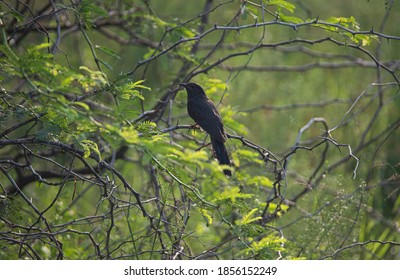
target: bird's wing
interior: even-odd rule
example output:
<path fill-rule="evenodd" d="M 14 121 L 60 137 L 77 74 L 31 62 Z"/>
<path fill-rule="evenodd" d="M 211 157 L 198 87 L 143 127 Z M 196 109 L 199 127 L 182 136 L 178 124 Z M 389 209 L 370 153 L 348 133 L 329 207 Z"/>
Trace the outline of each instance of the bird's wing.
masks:
<path fill-rule="evenodd" d="M 211 136 L 209 137 L 215 138 L 225 143 L 226 138 L 224 132 L 222 121 L 217 109 L 210 99 L 206 98 L 196 98 L 195 104 L 191 104 L 191 101 L 188 102 L 188 112 L 191 118 L 204 130 Z"/>

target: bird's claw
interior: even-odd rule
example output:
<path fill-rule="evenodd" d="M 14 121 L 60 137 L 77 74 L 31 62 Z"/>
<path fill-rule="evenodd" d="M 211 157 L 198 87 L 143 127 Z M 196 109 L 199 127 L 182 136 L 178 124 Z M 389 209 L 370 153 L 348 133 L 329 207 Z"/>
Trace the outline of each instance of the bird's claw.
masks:
<path fill-rule="evenodd" d="M 191 124 L 191 129 L 200 129 L 200 126 L 197 124 L 193 124 L 192 126 Z"/>

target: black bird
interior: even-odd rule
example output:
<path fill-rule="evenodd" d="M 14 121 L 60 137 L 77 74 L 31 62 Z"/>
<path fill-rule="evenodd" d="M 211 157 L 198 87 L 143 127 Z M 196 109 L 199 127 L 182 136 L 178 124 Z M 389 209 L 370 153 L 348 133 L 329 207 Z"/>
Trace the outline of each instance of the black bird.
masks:
<path fill-rule="evenodd" d="M 187 111 L 190 116 L 200 127 L 210 135 L 211 142 L 215 156 L 221 165 L 231 165 L 226 148 L 224 144 L 227 138 L 224 129 L 221 117 L 216 107 L 210 99 L 206 95 L 203 89 L 198 84 L 192 83 L 179 83 L 187 90 Z M 232 174 L 230 170 L 224 168 L 224 174 L 228 176 Z"/>

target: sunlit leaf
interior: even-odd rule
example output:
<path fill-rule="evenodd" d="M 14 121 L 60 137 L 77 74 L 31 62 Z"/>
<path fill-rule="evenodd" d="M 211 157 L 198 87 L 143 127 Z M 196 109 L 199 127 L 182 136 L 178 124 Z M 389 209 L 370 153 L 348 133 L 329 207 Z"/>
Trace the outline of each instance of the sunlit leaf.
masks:
<path fill-rule="evenodd" d="M 90 109 L 90 107 L 86 104 L 82 102 L 74 102 L 69 104 L 73 105 L 77 105 L 83 108 L 84 110 L 89 111 Z"/>
<path fill-rule="evenodd" d="M 204 218 L 206 221 L 206 225 L 208 226 L 212 225 L 213 221 L 213 219 L 208 210 L 200 208 L 199 210 L 201 214 Z"/>
<path fill-rule="evenodd" d="M 260 186 L 267 187 L 271 187 L 273 186 L 273 182 L 268 178 L 263 176 L 255 176 L 246 182 L 250 185 Z"/>
<path fill-rule="evenodd" d="M 242 193 L 238 187 L 235 187 L 224 191 L 217 196 L 219 197 L 215 199 L 214 202 L 221 202 L 227 200 L 228 200 L 234 203 L 236 200 L 241 199 L 250 198 L 254 196 L 251 194 Z"/>
<path fill-rule="evenodd" d="M 245 215 L 243 217 L 238 223 L 238 225 L 245 225 L 261 219 L 261 217 L 260 216 L 254 217 L 254 215 L 258 212 L 258 208 L 255 208 L 253 209 Z"/>
<path fill-rule="evenodd" d="M 82 141 L 80 143 L 84 150 L 84 158 L 88 158 L 91 154 L 92 152 L 96 154 L 99 159 L 101 160 L 101 154 L 98 147 L 97 143 L 91 140 L 86 139 Z"/>
<path fill-rule="evenodd" d="M 283 0 L 266 0 L 266 4 L 272 6 L 276 6 L 276 7 L 285 9 L 292 13 L 295 11 L 296 6 L 293 4 L 287 1 Z"/>

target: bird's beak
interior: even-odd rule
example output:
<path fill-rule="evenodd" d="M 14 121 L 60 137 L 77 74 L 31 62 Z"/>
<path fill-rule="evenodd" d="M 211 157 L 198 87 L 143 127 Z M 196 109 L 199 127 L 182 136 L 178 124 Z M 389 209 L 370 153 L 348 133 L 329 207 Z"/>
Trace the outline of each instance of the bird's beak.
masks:
<path fill-rule="evenodd" d="M 179 83 L 179 85 L 186 88 L 186 87 L 188 83 Z"/>

